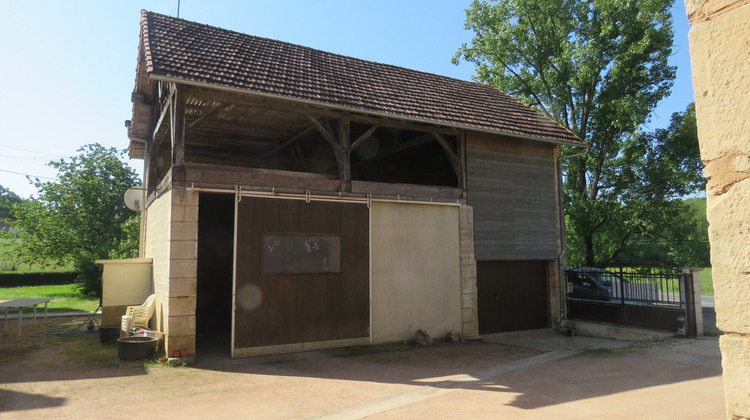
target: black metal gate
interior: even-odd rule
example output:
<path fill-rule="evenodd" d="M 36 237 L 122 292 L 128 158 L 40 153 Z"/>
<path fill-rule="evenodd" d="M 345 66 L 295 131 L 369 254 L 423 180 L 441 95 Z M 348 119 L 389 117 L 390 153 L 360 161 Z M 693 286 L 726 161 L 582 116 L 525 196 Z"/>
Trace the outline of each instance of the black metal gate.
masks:
<path fill-rule="evenodd" d="M 692 274 L 664 268 L 627 268 L 603 269 L 588 267 L 580 267 L 566 270 L 566 316 L 571 319 L 599 321 L 671 331 L 683 336 L 696 337 L 695 307 Z"/>

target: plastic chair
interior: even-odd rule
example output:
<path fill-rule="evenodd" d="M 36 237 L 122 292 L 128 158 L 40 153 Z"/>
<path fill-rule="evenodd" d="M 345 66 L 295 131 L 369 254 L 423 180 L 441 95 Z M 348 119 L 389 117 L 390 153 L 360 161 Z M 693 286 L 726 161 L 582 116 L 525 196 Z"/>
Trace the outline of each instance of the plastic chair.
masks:
<path fill-rule="evenodd" d="M 148 324 L 154 312 L 155 308 L 154 302 L 155 300 L 155 294 L 153 294 L 148 297 L 144 303 L 138 306 L 127 306 L 125 315 L 122 316 L 120 336 L 126 336 L 130 329 L 135 328 L 148 328 Z"/>

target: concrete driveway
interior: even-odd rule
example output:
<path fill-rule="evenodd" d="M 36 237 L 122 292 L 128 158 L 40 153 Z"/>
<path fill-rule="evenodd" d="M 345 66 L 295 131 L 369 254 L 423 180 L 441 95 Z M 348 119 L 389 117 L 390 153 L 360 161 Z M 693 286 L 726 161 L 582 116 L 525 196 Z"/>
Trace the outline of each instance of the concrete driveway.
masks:
<path fill-rule="evenodd" d="M 717 419 L 725 417 L 718 339 L 670 339 L 654 343 L 639 343 L 577 337 L 565 337 L 550 329 L 485 337 L 484 341 L 455 344 L 439 343 L 429 348 L 396 345 L 310 352 L 291 355 L 232 360 L 224 356 L 203 356 L 190 368 L 117 361 L 114 347 L 101 346 L 92 335 L 57 339 L 40 344 L 7 345 L 7 336 L 0 338 L 0 418 L 159 418 L 174 419 L 279 418 L 391 419 L 408 418 L 549 419 Z M 23 350 L 9 358 L 7 349 Z"/>

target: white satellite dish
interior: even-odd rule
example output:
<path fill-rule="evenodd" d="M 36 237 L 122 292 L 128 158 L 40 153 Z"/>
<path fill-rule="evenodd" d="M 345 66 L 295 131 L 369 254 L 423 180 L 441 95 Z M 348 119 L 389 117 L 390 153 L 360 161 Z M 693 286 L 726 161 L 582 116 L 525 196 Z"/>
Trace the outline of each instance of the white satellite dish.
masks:
<path fill-rule="evenodd" d="M 143 193 L 143 187 L 139 186 L 128 188 L 124 195 L 124 200 L 126 207 L 134 211 L 140 211 Z"/>

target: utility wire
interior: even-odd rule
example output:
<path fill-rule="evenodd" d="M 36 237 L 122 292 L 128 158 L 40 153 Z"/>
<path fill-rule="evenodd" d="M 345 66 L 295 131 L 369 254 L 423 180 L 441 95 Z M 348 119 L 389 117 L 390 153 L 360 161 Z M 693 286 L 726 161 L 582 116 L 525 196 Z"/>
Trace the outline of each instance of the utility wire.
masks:
<path fill-rule="evenodd" d="M 2 147 L 23 151 L 30 152 L 42 155 L 46 155 L 48 156 L 61 158 L 70 157 L 63 155 L 50 153 L 29 149 L 12 146 L 4 145 L 0 145 L 0 147 Z"/>
<path fill-rule="evenodd" d="M 52 180 L 56 180 L 56 178 L 45 177 L 43 176 L 39 176 L 28 174 L 12 171 L 1 169 L 0 168 L 0 172 L 4 172 L 9 173 L 26 176 L 28 177 L 44 179 Z"/>

